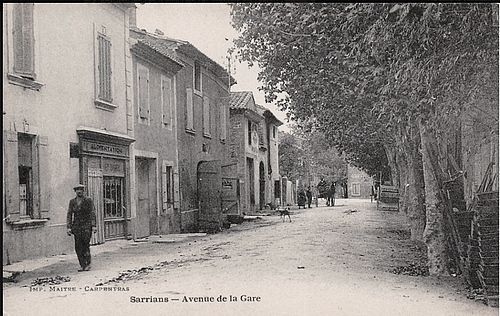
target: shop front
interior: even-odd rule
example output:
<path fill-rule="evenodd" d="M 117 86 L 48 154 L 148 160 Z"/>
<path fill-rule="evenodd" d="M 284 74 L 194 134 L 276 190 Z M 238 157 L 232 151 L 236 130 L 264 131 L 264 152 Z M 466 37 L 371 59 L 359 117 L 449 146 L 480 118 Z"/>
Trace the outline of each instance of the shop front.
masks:
<path fill-rule="evenodd" d="M 91 244 L 97 244 L 103 243 L 107 240 L 126 238 L 131 234 L 128 227 L 131 205 L 129 168 L 130 146 L 134 139 L 126 135 L 88 128 L 79 128 L 77 132 L 79 137 L 80 167 L 80 181 L 85 185 L 88 196 L 92 198 L 94 202 L 97 220 L 97 232 L 93 234 Z"/>

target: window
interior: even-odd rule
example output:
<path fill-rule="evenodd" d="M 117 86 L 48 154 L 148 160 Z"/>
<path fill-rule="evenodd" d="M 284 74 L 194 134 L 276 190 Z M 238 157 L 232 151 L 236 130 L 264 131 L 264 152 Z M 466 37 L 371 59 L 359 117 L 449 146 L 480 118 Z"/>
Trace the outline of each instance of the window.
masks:
<path fill-rule="evenodd" d="M 5 202 L 4 206 L 7 211 L 5 215 L 7 223 L 14 223 L 28 219 L 44 219 L 49 218 L 51 184 L 50 177 L 50 160 L 48 146 L 48 138 L 43 136 L 38 136 L 30 134 L 4 130 L 4 152 L 4 176 Z"/>
<path fill-rule="evenodd" d="M 149 124 L 149 115 L 150 111 L 149 104 L 149 69 L 137 63 L 137 90 L 138 88 L 137 99 L 138 104 L 137 109 L 139 118 L 139 122 Z"/>
<path fill-rule="evenodd" d="M 202 80 L 201 67 L 199 63 L 197 62 L 195 62 L 194 67 L 194 79 L 193 77 L 194 83 L 193 82 L 195 91 L 200 92 L 202 91 Z"/>
<path fill-rule="evenodd" d="M 174 191 L 173 186 L 173 174 L 171 165 L 167 165 L 164 160 L 162 167 L 162 209 L 168 213 L 173 213 L 173 205 L 174 201 L 173 194 Z"/>
<path fill-rule="evenodd" d="M 277 138 L 276 137 L 276 126 L 273 126 L 272 129 L 273 133 L 272 131 L 273 139 Z"/>
<path fill-rule="evenodd" d="M 248 121 L 248 126 L 247 130 L 248 136 L 248 145 L 252 145 L 252 123 L 249 119 Z"/>
<path fill-rule="evenodd" d="M 103 177 L 104 195 L 104 218 L 123 218 L 124 214 L 123 213 L 123 177 L 107 177 Z"/>
<path fill-rule="evenodd" d="M 352 183 L 352 195 L 355 196 L 359 196 L 360 194 L 360 184 L 358 183 Z"/>
<path fill-rule="evenodd" d="M 172 79 L 162 76 L 161 81 L 161 87 L 162 95 L 161 93 L 162 109 L 162 121 L 165 127 L 172 128 L 172 111 L 173 99 Z"/>
<path fill-rule="evenodd" d="M 210 112 L 210 99 L 206 96 L 204 97 L 203 98 L 203 135 L 207 137 L 211 137 L 211 131 Z"/>
<path fill-rule="evenodd" d="M 190 131 L 194 131 L 194 128 L 193 123 L 194 119 L 193 114 L 194 116 L 193 109 L 193 91 L 191 88 L 187 88 L 186 91 L 186 129 Z"/>
<path fill-rule="evenodd" d="M 34 70 L 34 48 L 33 13 L 34 3 L 15 3 L 13 6 L 13 55 L 14 63 L 13 68 L 14 72 L 30 79 L 34 79 L 35 75 Z"/>
<path fill-rule="evenodd" d="M 106 35 L 102 33 L 98 33 L 97 38 L 98 60 L 98 99 L 111 103 L 113 101 L 112 96 L 112 84 L 111 53 L 111 41 Z M 106 30 L 103 28 L 104 32 Z"/>
<path fill-rule="evenodd" d="M 18 133 L 18 161 L 19 183 L 19 208 L 20 216 L 34 218 L 33 205 L 33 141 L 33 137 L 27 134 Z"/>
<path fill-rule="evenodd" d="M 227 130 L 226 113 L 226 109 L 224 105 L 225 104 L 221 104 L 219 108 L 220 114 L 220 139 L 221 141 L 225 141 L 227 136 Z"/>

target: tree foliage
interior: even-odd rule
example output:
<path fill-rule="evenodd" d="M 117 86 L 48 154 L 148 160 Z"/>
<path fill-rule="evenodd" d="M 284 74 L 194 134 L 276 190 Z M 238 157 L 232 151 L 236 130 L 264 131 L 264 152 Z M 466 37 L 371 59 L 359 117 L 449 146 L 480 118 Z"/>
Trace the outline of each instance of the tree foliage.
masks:
<path fill-rule="evenodd" d="M 360 4 L 338 3 L 332 4 L 310 3 L 244 3 L 232 5 L 233 26 L 242 34 L 235 42 L 241 59 L 258 65 L 262 70 L 259 75 L 268 102 L 274 101 L 305 129 L 314 127 L 324 133 L 330 143 L 346 154 L 348 160 L 372 174 L 387 165 L 383 144 L 392 143 L 405 132 L 397 129 L 408 127 L 418 118 L 432 124 L 433 118 L 441 118 L 459 114 L 475 93 L 489 82 L 480 78 L 498 68 L 498 28 L 492 4 L 461 3 L 453 4 L 426 3 L 420 4 Z"/>

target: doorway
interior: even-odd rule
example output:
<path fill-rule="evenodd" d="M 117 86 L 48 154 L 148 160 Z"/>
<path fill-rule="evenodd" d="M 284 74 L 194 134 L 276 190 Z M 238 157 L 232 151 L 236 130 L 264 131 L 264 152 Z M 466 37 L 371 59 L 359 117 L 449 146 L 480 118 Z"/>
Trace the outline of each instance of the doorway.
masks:
<path fill-rule="evenodd" d="M 259 167 L 259 206 L 260 210 L 264 209 L 265 205 L 265 185 L 266 187 L 265 174 L 264 166 L 263 162 L 260 162 Z"/>
<path fill-rule="evenodd" d="M 252 158 L 247 158 L 247 169 L 248 177 L 247 175 L 248 181 L 248 190 L 249 198 L 250 210 L 253 210 L 255 205 L 255 182 L 254 177 L 255 179 L 254 170 L 254 163 Z"/>
<path fill-rule="evenodd" d="M 220 230 L 222 226 L 221 194 L 222 188 L 221 165 L 220 161 L 215 160 L 213 161 L 206 161 L 198 163 L 197 172 L 197 181 L 198 203 L 199 213 L 198 224 L 201 229 L 208 232 L 215 232 Z"/>
<path fill-rule="evenodd" d="M 136 158 L 135 168 L 136 170 L 136 186 L 137 194 L 136 203 L 137 209 L 136 216 L 136 238 L 142 238 L 147 237 L 157 232 L 156 217 L 156 202 L 157 198 L 156 189 L 156 176 L 155 159 Z"/>

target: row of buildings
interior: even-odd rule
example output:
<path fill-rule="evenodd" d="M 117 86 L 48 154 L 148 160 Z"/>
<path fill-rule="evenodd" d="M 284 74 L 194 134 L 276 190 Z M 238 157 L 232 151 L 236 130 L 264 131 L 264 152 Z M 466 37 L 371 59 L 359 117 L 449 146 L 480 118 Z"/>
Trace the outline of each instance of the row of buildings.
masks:
<path fill-rule="evenodd" d="M 73 239 L 66 235 L 66 213 L 69 200 L 74 197 L 73 186 L 78 183 L 84 184 L 88 195 L 94 200 L 98 222 L 97 232 L 92 237 L 93 245 L 120 238 L 140 239 L 151 235 L 196 231 L 219 231 L 229 214 L 238 215 L 264 208 L 267 203 L 279 203 L 282 189 L 278 158 L 278 127 L 282 124 L 266 107 L 256 104 L 251 92 L 230 92 L 231 85 L 237 83 L 225 69 L 188 42 L 167 37 L 159 30 L 152 34 L 136 26 L 136 6 L 131 3 L 103 3 L 55 4 L 11 3 L 3 6 L 3 263 L 67 252 L 72 248 Z"/>

